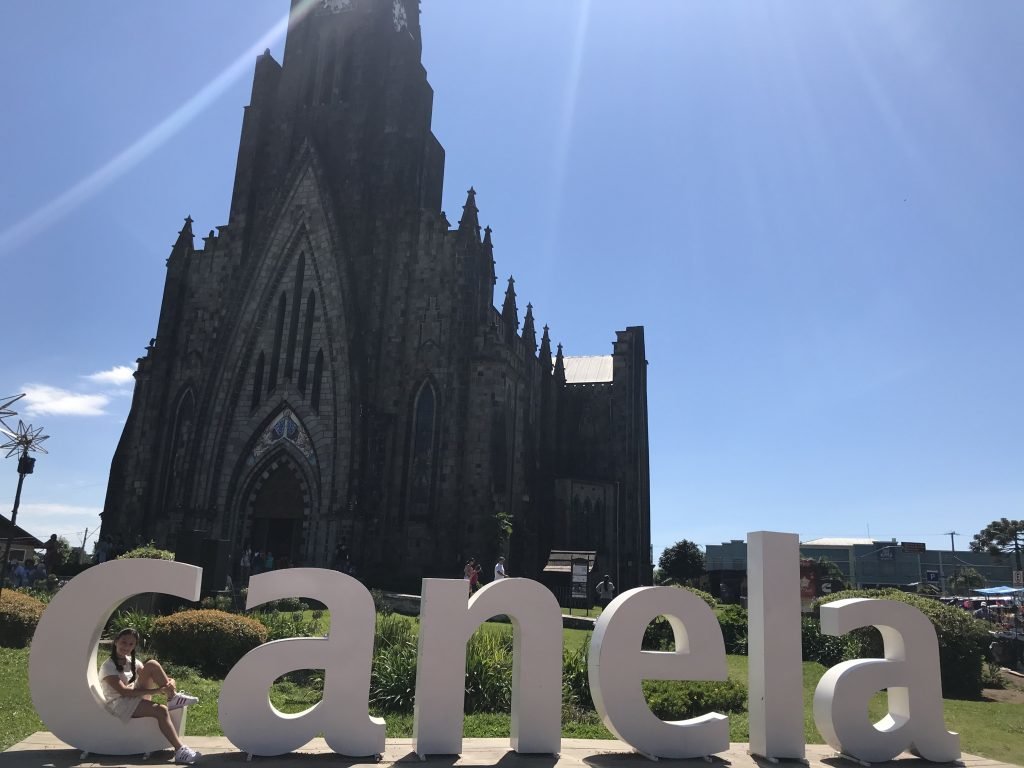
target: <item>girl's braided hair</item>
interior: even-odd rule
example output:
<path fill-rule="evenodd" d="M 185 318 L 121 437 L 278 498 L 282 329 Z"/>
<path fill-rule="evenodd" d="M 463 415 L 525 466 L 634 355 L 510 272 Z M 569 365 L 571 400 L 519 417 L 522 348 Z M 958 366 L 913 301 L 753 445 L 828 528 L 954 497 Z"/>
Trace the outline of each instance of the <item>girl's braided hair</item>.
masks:
<path fill-rule="evenodd" d="M 136 668 L 136 650 L 140 641 L 140 633 L 134 628 L 130 627 L 121 630 L 115 637 L 112 644 L 110 657 L 119 673 L 123 671 L 123 666 L 117 655 L 116 644 L 118 640 L 125 636 L 131 635 L 135 638 L 136 644 L 131 653 L 131 677 L 128 683 L 134 683 L 137 675 Z"/>

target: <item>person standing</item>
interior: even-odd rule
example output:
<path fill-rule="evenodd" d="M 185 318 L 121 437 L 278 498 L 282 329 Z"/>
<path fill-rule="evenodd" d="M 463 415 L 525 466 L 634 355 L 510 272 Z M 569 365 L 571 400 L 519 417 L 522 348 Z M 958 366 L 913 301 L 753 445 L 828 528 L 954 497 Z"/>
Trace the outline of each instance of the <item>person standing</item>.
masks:
<path fill-rule="evenodd" d="M 494 580 L 497 581 L 506 578 L 506 573 L 504 564 L 505 558 L 500 555 L 494 567 Z"/>
<path fill-rule="evenodd" d="M 252 562 L 252 554 L 247 544 L 243 549 L 239 563 L 239 571 L 240 583 L 247 586 L 251 570 Z"/>
<path fill-rule="evenodd" d="M 57 534 L 53 533 L 45 543 L 45 552 L 43 560 L 47 573 L 54 573 L 58 564 L 59 550 L 59 544 Z"/>
<path fill-rule="evenodd" d="M 608 574 L 605 574 L 602 581 L 598 583 L 596 589 L 599 605 L 603 608 L 607 606 L 615 596 L 616 590 L 614 583 L 610 579 Z"/>

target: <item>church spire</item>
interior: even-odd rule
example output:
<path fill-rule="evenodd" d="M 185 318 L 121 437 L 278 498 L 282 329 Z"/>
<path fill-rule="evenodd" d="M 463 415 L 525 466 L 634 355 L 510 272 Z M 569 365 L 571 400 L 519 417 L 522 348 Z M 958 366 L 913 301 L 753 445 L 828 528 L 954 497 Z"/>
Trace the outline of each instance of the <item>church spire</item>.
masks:
<path fill-rule="evenodd" d="M 193 220 L 190 215 L 185 218 L 183 229 L 179 231 L 177 239 L 172 249 L 169 260 L 186 255 L 193 252 L 194 248 L 194 237 L 192 229 Z"/>
<path fill-rule="evenodd" d="M 524 320 L 522 338 L 531 356 L 537 351 L 536 338 L 532 308 L 532 304 L 528 303 Z"/>
<path fill-rule="evenodd" d="M 516 297 L 514 285 L 514 279 L 510 274 L 502 309 L 502 316 L 505 332 L 505 338 L 506 342 L 511 344 L 519 328 L 518 310 L 516 304 Z"/>
<path fill-rule="evenodd" d="M 566 380 L 565 373 L 564 361 L 562 344 L 560 342 L 557 346 L 557 351 L 554 368 L 554 375 L 557 382 L 561 384 L 564 384 Z"/>
<path fill-rule="evenodd" d="M 544 325 L 538 358 L 542 366 L 542 370 L 546 373 L 550 373 L 552 364 L 551 347 L 549 332 L 549 325 Z"/>
<path fill-rule="evenodd" d="M 478 210 L 475 199 L 476 193 L 474 188 L 471 186 L 467 193 L 467 199 L 466 203 L 463 207 L 463 214 L 459 223 L 459 231 L 473 234 L 479 242 L 480 227 L 478 217 Z"/>

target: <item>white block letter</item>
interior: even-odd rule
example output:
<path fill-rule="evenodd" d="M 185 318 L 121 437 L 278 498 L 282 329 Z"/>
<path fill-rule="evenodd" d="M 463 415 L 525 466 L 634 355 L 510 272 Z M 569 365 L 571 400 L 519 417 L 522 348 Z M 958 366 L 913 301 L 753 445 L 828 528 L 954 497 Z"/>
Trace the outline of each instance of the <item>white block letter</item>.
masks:
<path fill-rule="evenodd" d="M 846 661 L 828 670 L 819 682 L 814 695 L 814 718 L 818 729 L 828 744 L 840 752 L 868 762 L 884 762 L 892 759 L 908 748 L 926 760 L 945 763 L 960 758 L 959 735 L 945 731 L 937 639 L 933 626 L 926 616 L 911 606 L 901 602 L 863 599 L 845 599 L 821 606 L 821 633 L 838 636 L 860 627 L 875 626 L 883 637 L 885 658 Z M 867 718 L 868 702 L 875 693 L 888 688 L 888 715 L 873 725 Z"/>
<path fill-rule="evenodd" d="M 749 661 L 749 716 L 750 750 L 755 755 L 779 759 L 803 759 L 805 752 L 803 724 L 803 710 L 799 541 L 797 534 L 766 532 L 748 533 Z"/>
<path fill-rule="evenodd" d="M 556 753 L 560 750 L 561 711 L 562 630 L 560 609 L 552 593 L 537 582 L 518 578 L 509 578 L 487 584 L 467 601 L 467 582 L 462 579 L 424 579 L 422 583 L 421 621 L 419 634 L 414 722 L 414 749 L 421 757 L 430 754 L 456 754 L 461 751 L 465 691 L 466 643 L 477 627 L 492 615 L 507 614 L 512 621 L 514 636 L 511 717 L 511 747 L 519 753 Z"/>
<path fill-rule="evenodd" d="M 692 592 L 672 587 L 640 587 L 625 592 L 610 603 L 596 623 L 590 647 L 588 673 L 593 700 L 604 725 L 618 737 L 640 752 L 658 757 L 685 758 L 704 756 L 727 750 L 729 746 L 728 720 L 723 714 L 711 713 L 688 720 L 665 722 L 658 719 L 647 706 L 641 686 L 643 679 L 676 680 L 726 680 L 727 674 L 724 644 L 720 627 L 710 607 Z M 649 622 L 663 614 L 672 626 L 676 649 L 672 652 L 641 651 L 642 639 Z"/>
<path fill-rule="evenodd" d="M 291 752 L 322 732 L 328 745 L 337 753 L 352 756 L 366 756 L 382 753 L 385 745 L 385 721 L 368 716 L 368 702 L 376 612 L 370 594 L 356 579 L 336 571 L 308 568 L 294 568 L 256 575 L 250 579 L 247 608 L 287 597 L 308 597 L 325 603 L 330 613 L 331 630 L 329 638 L 291 638 L 267 643 L 247 653 L 232 669 L 224 681 L 220 695 L 219 720 L 226 737 L 241 750 L 257 755 L 272 756 Z M 323 699 L 304 712 L 284 715 L 270 704 L 268 691 L 274 680 L 288 672 L 303 669 L 325 669 Z"/>
<path fill-rule="evenodd" d="M 166 748 L 167 742 L 152 720 L 149 727 L 129 728 L 103 708 L 96 661 L 98 641 L 109 616 L 123 601 L 137 594 L 152 592 L 168 594 L 194 601 L 199 599 L 202 569 L 186 564 L 150 559 L 131 559 L 108 562 L 91 568 L 75 577 L 54 596 L 41 617 L 32 641 L 29 666 L 30 690 L 36 712 L 55 736 L 80 750 L 102 754 L 130 754 L 148 752 Z"/>

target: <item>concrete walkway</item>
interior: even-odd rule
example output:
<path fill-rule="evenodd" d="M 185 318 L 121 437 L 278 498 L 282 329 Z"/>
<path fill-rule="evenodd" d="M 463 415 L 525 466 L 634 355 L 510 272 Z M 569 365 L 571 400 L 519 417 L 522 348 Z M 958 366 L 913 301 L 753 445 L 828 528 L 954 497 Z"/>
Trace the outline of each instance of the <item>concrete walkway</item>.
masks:
<path fill-rule="evenodd" d="M 319 766 L 334 768 L 380 767 L 401 763 L 428 768 L 451 768 L 455 766 L 494 766 L 500 768 L 612 768 L 619 766 L 642 768 L 651 764 L 647 759 L 634 753 L 623 742 L 611 740 L 562 739 L 562 753 L 556 756 L 520 756 L 510 751 L 508 739 L 472 739 L 465 739 L 462 755 L 433 757 L 421 763 L 413 752 L 411 739 L 388 739 L 382 762 L 342 757 L 331 752 L 322 739 L 315 739 L 299 751 L 283 757 L 253 759 L 253 768 L 307 768 Z M 144 761 L 141 756 L 111 757 L 91 755 L 83 762 L 79 753 L 47 732 L 37 732 L 0 755 L 0 768 L 72 768 L 172 765 L 172 751 L 156 752 Z M 240 752 L 223 737 L 189 737 L 188 744 L 204 754 L 198 764 L 203 768 L 246 768 L 246 755 Z M 732 744 L 728 752 L 718 754 L 709 763 L 702 760 L 663 760 L 658 762 L 672 765 L 705 766 L 727 766 L 731 768 L 772 768 L 772 762 L 748 756 L 746 744 Z M 807 757 L 811 768 L 856 768 L 859 764 L 839 758 L 827 745 L 807 745 Z M 966 768 L 1012 768 L 1008 764 L 966 754 L 956 765 Z M 904 768 L 925 768 L 934 764 L 905 754 L 896 760 L 882 765 Z M 795 762 L 787 762 L 792 766 L 800 766 Z"/>

